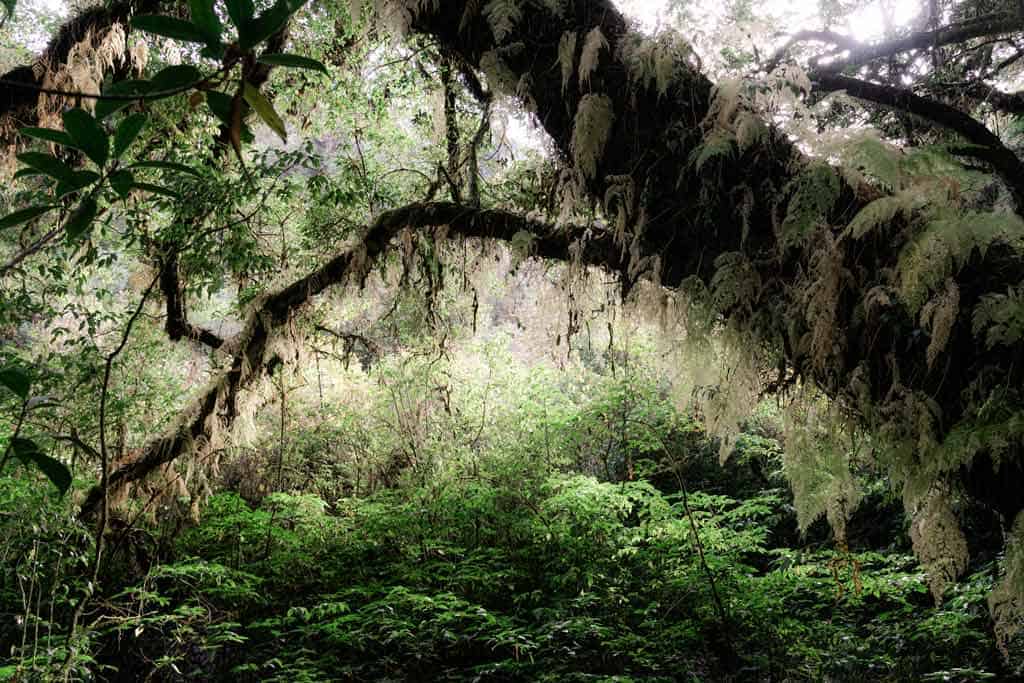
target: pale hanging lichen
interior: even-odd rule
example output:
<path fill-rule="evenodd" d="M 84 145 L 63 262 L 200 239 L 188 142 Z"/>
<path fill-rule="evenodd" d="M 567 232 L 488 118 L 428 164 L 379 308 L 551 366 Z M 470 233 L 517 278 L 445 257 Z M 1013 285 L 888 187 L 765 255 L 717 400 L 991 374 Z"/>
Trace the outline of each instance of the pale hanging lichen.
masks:
<path fill-rule="evenodd" d="M 587 94 L 580 100 L 574 122 L 571 146 L 575 165 L 589 180 L 597 177 L 597 166 L 603 155 L 615 117 L 612 100 L 605 94 Z"/>
<path fill-rule="evenodd" d="M 578 78 L 581 90 L 590 87 L 590 77 L 598 67 L 601 51 L 609 49 L 609 44 L 599 27 L 595 27 L 586 35 L 581 52 Z"/>
<path fill-rule="evenodd" d="M 558 54 L 558 62 L 561 68 L 562 80 L 562 87 L 563 95 L 566 91 L 570 80 L 573 74 L 575 65 L 575 57 L 578 34 L 574 31 L 566 31 L 562 35 L 559 41 Z"/>

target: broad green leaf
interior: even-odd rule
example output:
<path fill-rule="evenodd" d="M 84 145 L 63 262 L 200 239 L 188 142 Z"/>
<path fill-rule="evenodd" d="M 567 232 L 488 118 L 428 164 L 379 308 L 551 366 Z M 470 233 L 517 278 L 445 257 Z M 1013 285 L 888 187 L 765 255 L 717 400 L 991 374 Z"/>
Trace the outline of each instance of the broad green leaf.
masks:
<path fill-rule="evenodd" d="M 231 109 L 232 98 L 224 93 L 217 91 L 210 91 L 206 93 L 207 103 L 212 113 L 226 125 L 230 125 Z"/>
<path fill-rule="evenodd" d="M 12 449 L 17 457 L 26 465 L 33 465 L 41 471 L 54 485 L 62 495 L 70 488 L 72 481 L 72 476 L 69 469 L 61 462 L 42 453 L 36 444 L 29 439 L 17 438 L 12 441 Z"/>
<path fill-rule="evenodd" d="M 31 380 L 27 373 L 20 368 L 11 367 L 0 370 L 0 384 L 8 388 L 19 397 L 23 399 L 27 398 L 31 384 Z"/>
<path fill-rule="evenodd" d="M 277 0 L 274 5 L 254 19 L 247 21 L 244 26 L 240 28 L 240 47 L 243 51 L 247 51 L 266 40 L 279 31 L 286 25 L 291 16 L 305 4 L 306 0 Z"/>
<path fill-rule="evenodd" d="M 176 65 L 164 69 L 159 72 L 151 79 L 152 91 L 157 92 L 180 89 L 191 84 L 196 84 L 203 80 L 203 75 L 195 66 L 189 65 Z"/>
<path fill-rule="evenodd" d="M 285 142 L 287 141 L 287 131 L 284 123 L 273 107 L 270 101 L 256 88 L 246 82 L 244 86 L 243 94 L 246 101 L 257 113 L 264 122 Z"/>
<path fill-rule="evenodd" d="M 78 191 L 97 181 L 101 177 L 96 172 L 86 170 L 74 171 L 71 178 L 59 182 L 56 189 L 56 197 L 61 198 Z"/>
<path fill-rule="evenodd" d="M 75 147 L 74 143 L 68 132 L 53 129 L 34 127 L 26 127 L 20 129 L 20 133 L 25 136 L 65 146 Z"/>
<path fill-rule="evenodd" d="M 131 189 L 137 189 L 179 200 L 182 198 L 179 194 L 168 188 L 144 182 L 134 182 Z"/>
<path fill-rule="evenodd" d="M 31 454 L 40 452 L 36 443 L 30 439 L 19 437 L 11 439 L 11 447 L 14 455 L 27 464 L 32 463 Z"/>
<path fill-rule="evenodd" d="M 230 19 L 235 26 L 239 28 L 241 37 L 241 27 L 253 17 L 255 10 L 252 0 L 226 0 L 227 11 Z"/>
<path fill-rule="evenodd" d="M 219 18 L 214 9 L 214 0 L 189 0 L 192 21 L 206 37 L 206 43 L 213 45 L 219 44 L 221 35 L 223 31 L 223 27 Z"/>
<path fill-rule="evenodd" d="M 149 161 L 143 161 L 132 164 L 129 168 L 135 169 L 144 168 L 150 168 L 168 170 L 177 172 L 190 174 L 197 177 L 201 176 L 196 169 L 184 164 L 173 162 L 154 160 Z"/>
<path fill-rule="evenodd" d="M 213 91 L 207 92 L 207 103 L 212 113 L 226 126 L 231 127 L 231 116 L 232 98 L 224 93 Z M 248 143 L 252 142 L 254 138 L 247 125 L 243 121 L 241 133 L 241 141 Z"/>
<path fill-rule="evenodd" d="M 258 60 L 260 63 L 290 68 L 298 68 L 317 71 L 327 74 L 326 66 L 318 61 L 310 58 L 293 54 L 275 53 L 261 55 Z"/>
<path fill-rule="evenodd" d="M 83 200 L 71 215 L 65 225 L 65 231 L 70 241 L 77 241 L 84 237 L 97 213 L 98 207 L 94 198 L 88 198 Z"/>
<path fill-rule="evenodd" d="M 115 159 L 119 159 L 135 140 L 147 121 L 147 115 L 142 113 L 134 113 L 125 117 L 118 126 L 115 132 L 113 148 L 113 155 Z"/>
<path fill-rule="evenodd" d="M 46 175 L 54 178 L 60 180 L 68 179 L 72 176 L 73 170 L 63 162 L 52 155 L 39 152 L 25 152 L 17 155 L 17 159 L 24 164 Z"/>
<path fill-rule="evenodd" d="M 27 222 L 52 210 L 58 207 L 55 205 L 44 205 L 30 207 L 16 211 L 0 219 L 0 229 L 4 229 L 18 225 Z"/>
<path fill-rule="evenodd" d="M 127 197 L 133 187 L 134 181 L 134 175 L 128 169 L 120 169 L 110 175 L 109 179 L 111 186 L 118 195 L 122 198 Z"/>
<path fill-rule="evenodd" d="M 153 89 L 150 81 L 140 80 L 126 80 L 114 84 L 102 92 L 103 96 L 113 96 L 124 97 L 131 96 L 141 98 Z M 122 99 L 112 100 L 101 99 L 97 101 L 94 113 L 97 119 L 100 120 L 132 104 L 136 100 L 126 100 Z"/>
<path fill-rule="evenodd" d="M 102 167 L 107 161 L 109 153 L 109 138 L 102 126 L 92 115 L 80 108 L 74 108 L 65 112 L 62 116 L 65 129 L 73 140 L 76 147 L 98 166 Z"/>
<path fill-rule="evenodd" d="M 172 17 L 156 15 L 141 15 L 134 17 L 131 21 L 133 28 L 165 37 L 187 42 L 206 43 L 208 38 L 201 29 L 193 23 Z"/>
<path fill-rule="evenodd" d="M 27 167 L 24 167 L 15 172 L 15 173 L 11 178 L 15 180 L 26 177 L 46 175 L 36 169 Z"/>

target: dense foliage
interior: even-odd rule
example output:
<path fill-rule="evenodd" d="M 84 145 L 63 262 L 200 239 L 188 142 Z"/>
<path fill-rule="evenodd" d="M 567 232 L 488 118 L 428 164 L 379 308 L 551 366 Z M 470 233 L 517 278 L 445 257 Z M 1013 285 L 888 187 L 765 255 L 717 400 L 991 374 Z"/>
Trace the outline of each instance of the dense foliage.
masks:
<path fill-rule="evenodd" d="M 108 0 L 60 6 L 34 0 L 1 0 L 0 5 L 0 606 L 0 678 L 18 680 L 1010 680 L 1024 672 L 1024 118 L 1024 7 L 1017 0 L 780 4 L 666 0 L 656 26 L 631 21 L 611 0 Z"/>
<path fill-rule="evenodd" d="M 450 433 L 477 429 L 473 390 L 453 397 L 452 408 L 472 424 L 452 420 L 420 457 L 440 460 L 435 467 L 415 467 L 396 488 L 327 502 L 298 488 L 247 499 L 237 491 L 217 492 L 204 506 L 200 523 L 187 529 L 141 528 L 123 538 L 97 599 L 87 650 L 70 665 L 121 680 L 415 680 L 720 680 L 734 674 L 745 680 L 986 680 L 1003 669 L 991 635 L 985 600 L 992 581 L 991 566 L 981 564 L 936 607 L 902 529 L 883 547 L 871 547 L 869 521 L 851 531 L 852 549 L 837 551 L 821 525 L 798 543 L 793 510 L 781 471 L 781 449 L 772 410 L 747 426 L 727 471 L 717 465 L 717 449 L 697 423 L 674 410 L 662 390 L 635 372 L 571 388 L 568 374 L 555 374 L 495 399 L 500 423 L 483 429 L 476 448 L 460 452 Z M 17 643 L 14 670 L 53 675 L 66 654 L 66 617 L 81 579 L 78 560 L 88 551 L 89 535 L 68 518 L 57 501 L 22 481 L 7 481 L 3 494 L 8 518 L 3 603 L 6 639 Z M 288 448 L 286 469 L 309 467 L 309 432 L 301 432 Z M 315 487 L 351 486 L 352 478 L 319 472 Z M 885 493 L 872 514 L 886 515 Z M 639 476 L 624 477 L 627 458 Z M 508 428 L 521 438 L 502 438 Z"/>

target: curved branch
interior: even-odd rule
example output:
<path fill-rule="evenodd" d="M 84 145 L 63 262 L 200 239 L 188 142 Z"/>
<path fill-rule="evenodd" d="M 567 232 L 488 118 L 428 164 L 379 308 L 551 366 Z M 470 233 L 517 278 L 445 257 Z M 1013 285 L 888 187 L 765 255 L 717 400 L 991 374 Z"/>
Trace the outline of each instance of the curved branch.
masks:
<path fill-rule="evenodd" d="M 159 279 L 160 287 L 166 303 L 166 316 L 165 329 L 171 341 L 177 341 L 183 338 L 192 340 L 216 350 L 224 345 L 224 340 L 213 332 L 190 323 L 188 319 L 185 305 L 183 288 L 180 283 L 179 266 L 179 256 L 177 251 L 172 251 L 165 259 L 161 267 Z"/>
<path fill-rule="evenodd" d="M 1024 211 L 1024 163 L 1000 141 L 998 137 L 977 120 L 954 108 L 939 102 L 919 96 L 909 90 L 874 83 L 827 72 L 812 75 L 815 90 L 824 91 L 844 91 L 850 96 L 920 117 L 957 133 L 976 147 L 958 148 L 957 153 L 972 156 L 990 164 L 1005 182 L 1013 195 L 1018 211 Z"/>
<path fill-rule="evenodd" d="M 847 68 L 859 66 L 878 59 L 909 51 L 935 48 L 947 45 L 960 43 L 976 38 L 1009 34 L 1024 31 L 1024 16 L 1017 12 L 1001 12 L 928 31 L 919 32 L 900 38 L 871 45 L 858 44 L 841 48 L 850 52 L 824 65 L 820 62 L 831 55 L 824 55 L 812 60 L 812 66 L 818 71 L 837 72 Z"/>
<path fill-rule="evenodd" d="M 533 254 L 541 258 L 564 260 L 575 258 L 586 264 L 602 266 L 621 273 L 626 269 L 619 250 L 608 235 L 588 236 L 573 248 L 586 232 L 583 228 L 556 231 L 549 225 L 507 211 L 472 209 L 450 202 L 412 204 L 380 214 L 359 244 L 340 253 L 316 270 L 266 298 L 249 314 L 244 331 L 222 347 L 231 350 L 232 364 L 193 403 L 185 413 L 185 419 L 167 434 L 148 443 L 137 459 L 108 475 L 107 490 L 140 480 L 159 467 L 190 451 L 194 445 L 208 439 L 215 425 L 228 429 L 236 416 L 236 395 L 281 361 L 267 349 L 271 335 L 317 294 L 350 278 L 362 279 L 374 261 L 389 248 L 392 241 L 402 230 L 445 226 L 438 234 L 509 241 L 523 230 L 535 236 Z M 82 516 L 91 516 L 104 499 L 104 487 L 98 486 L 91 490 L 81 508 Z"/>

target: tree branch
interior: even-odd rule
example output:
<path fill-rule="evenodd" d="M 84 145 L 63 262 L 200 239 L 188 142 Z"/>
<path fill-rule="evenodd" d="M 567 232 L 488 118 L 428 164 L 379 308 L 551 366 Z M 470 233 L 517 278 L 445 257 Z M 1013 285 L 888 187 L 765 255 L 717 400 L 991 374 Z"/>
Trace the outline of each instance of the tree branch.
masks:
<path fill-rule="evenodd" d="M 1024 31 L 1024 18 L 1017 12 L 1000 12 L 932 30 L 919 32 L 900 38 L 871 45 L 866 45 L 830 32 L 803 32 L 794 35 L 773 59 L 775 66 L 794 44 L 814 39 L 835 44 L 841 49 L 811 59 L 811 66 L 818 72 L 838 72 L 848 68 L 860 66 L 875 60 L 914 50 L 932 49 L 981 37 L 1003 35 Z M 821 61 L 834 56 L 833 60 L 825 64 Z M 827 40 L 819 35 L 815 38 L 816 34 L 828 36 Z M 847 55 L 839 56 L 844 51 L 848 51 Z"/>
<path fill-rule="evenodd" d="M 954 108 L 939 102 L 919 96 L 909 90 L 873 83 L 828 72 L 814 74 L 814 89 L 824 91 L 844 91 L 850 96 L 920 117 L 955 132 L 976 147 L 959 148 L 957 153 L 969 155 L 989 163 L 1001 177 L 1011 191 L 1018 210 L 1024 212 L 1024 164 L 1012 151 L 1005 147 L 998 137 L 977 120 Z"/>
<path fill-rule="evenodd" d="M 586 231 L 581 228 L 557 231 L 547 224 L 501 210 L 468 208 L 454 203 L 441 202 L 412 204 L 380 214 L 359 244 L 340 253 L 313 272 L 265 298 L 249 315 L 243 332 L 222 347 L 231 351 L 232 363 L 184 412 L 185 418 L 167 434 L 150 442 L 134 461 L 109 474 L 106 489 L 99 485 L 90 492 L 81 508 L 82 516 L 91 516 L 104 499 L 104 492 L 140 480 L 160 466 L 170 462 L 208 439 L 217 421 L 220 428 L 229 428 L 236 416 L 237 395 L 281 360 L 267 351 L 271 335 L 314 297 L 328 288 L 351 278 L 361 281 L 374 261 L 389 248 L 391 241 L 404 229 L 422 229 L 434 226 L 446 226 L 440 233 L 467 237 L 508 241 L 523 230 L 535 236 L 533 254 L 541 258 L 564 260 L 578 257 L 583 264 L 602 266 L 624 274 L 625 266 L 620 251 L 608 235 L 591 236 L 573 247 Z"/>
<path fill-rule="evenodd" d="M 7 82 L 0 90 L 0 117 L 11 115 L 21 125 L 34 125 L 37 121 L 37 105 L 42 85 L 47 71 L 55 70 L 65 63 L 72 48 L 89 34 L 95 40 L 104 36 L 113 25 L 119 23 L 125 26 L 127 33 L 129 18 L 138 13 L 151 13 L 157 11 L 162 4 L 162 0 L 129 0 L 112 4 L 107 7 L 91 7 L 82 11 L 64 23 L 33 65 L 18 66 L 1 75 L 0 79 Z"/>
<path fill-rule="evenodd" d="M 185 338 L 192 340 L 216 350 L 224 346 L 224 340 L 213 332 L 192 324 L 188 320 L 184 297 L 184 291 L 180 283 L 179 272 L 179 254 L 173 247 L 162 263 L 159 276 L 160 288 L 166 303 L 166 316 L 165 329 L 172 342 Z"/>

